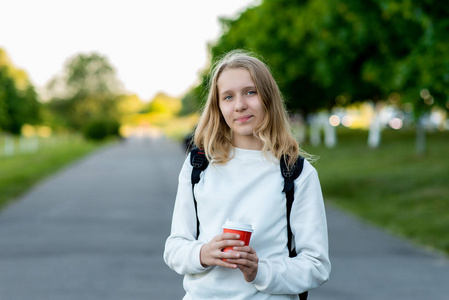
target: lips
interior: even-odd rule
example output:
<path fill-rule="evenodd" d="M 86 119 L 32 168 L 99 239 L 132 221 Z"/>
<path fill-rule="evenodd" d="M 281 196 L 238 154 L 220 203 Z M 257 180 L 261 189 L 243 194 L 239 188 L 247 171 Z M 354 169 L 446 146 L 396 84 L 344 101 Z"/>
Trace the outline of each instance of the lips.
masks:
<path fill-rule="evenodd" d="M 254 116 L 252 115 L 244 115 L 246 116 L 242 116 L 235 119 L 236 122 L 245 122 L 249 120 Z"/>

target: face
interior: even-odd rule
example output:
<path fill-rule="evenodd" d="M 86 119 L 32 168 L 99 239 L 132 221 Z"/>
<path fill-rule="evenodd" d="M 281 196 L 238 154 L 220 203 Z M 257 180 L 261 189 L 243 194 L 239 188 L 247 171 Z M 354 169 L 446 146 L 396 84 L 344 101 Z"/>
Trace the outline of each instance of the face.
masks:
<path fill-rule="evenodd" d="M 261 123 L 265 115 L 265 112 L 262 103 L 250 74 L 246 69 L 227 69 L 221 73 L 217 83 L 219 98 L 219 107 L 224 118 L 227 124 L 233 132 L 233 146 L 240 148 L 258 150 L 262 149 L 262 142 L 254 137 L 253 132 Z"/>

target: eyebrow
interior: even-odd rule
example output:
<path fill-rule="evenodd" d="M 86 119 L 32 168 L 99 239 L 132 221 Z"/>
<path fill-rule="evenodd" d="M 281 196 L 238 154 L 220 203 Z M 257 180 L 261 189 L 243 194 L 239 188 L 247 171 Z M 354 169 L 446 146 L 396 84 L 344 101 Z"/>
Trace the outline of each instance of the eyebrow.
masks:
<path fill-rule="evenodd" d="M 241 89 L 244 90 L 252 89 L 256 90 L 256 89 L 255 85 L 249 85 L 251 86 L 246 86 Z M 222 95 L 228 94 L 232 92 L 232 90 L 227 90 L 219 94 Z"/>

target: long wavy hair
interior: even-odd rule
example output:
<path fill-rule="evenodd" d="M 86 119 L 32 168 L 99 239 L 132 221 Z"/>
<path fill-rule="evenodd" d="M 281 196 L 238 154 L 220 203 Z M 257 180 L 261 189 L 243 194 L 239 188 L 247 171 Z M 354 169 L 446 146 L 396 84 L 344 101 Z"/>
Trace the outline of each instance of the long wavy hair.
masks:
<path fill-rule="evenodd" d="M 218 164 L 225 164 L 231 159 L 230 154 L 233 147 L 232 142 L 233 133 L 225 121 L 219 107 L 219 93 L 217 83 L 220 76 L 225 70 L 234 69 L 244 69 L 248 71 L 256 87 L 257 92 L 262 102 L 265 113 L 265 117 L 261 123 L 254 131 L 254 136 L 263 142 L 262 153 L 268 158 L 270 152 L 276 159 L 281 159 L 282 155 L 285 154 L 292 159 L 286 163 L 290 165 L 294 164 L 299 154 L 303 156 L 309 156 L 306 152 L 302 151 L 291 133 L 291 128 L 289 120 L 282 96 L 278 87 L 267 65 L 257 58 L 252 54 L 239 50 L 235 50 L 225 55 L 218 61 L 213 66 L 209 83 L 209 91 L 207 100 L 201 116 L 197 125 L 194 136 L 194 142 L 197 147 L 204 149 L 208 160 Z"/>

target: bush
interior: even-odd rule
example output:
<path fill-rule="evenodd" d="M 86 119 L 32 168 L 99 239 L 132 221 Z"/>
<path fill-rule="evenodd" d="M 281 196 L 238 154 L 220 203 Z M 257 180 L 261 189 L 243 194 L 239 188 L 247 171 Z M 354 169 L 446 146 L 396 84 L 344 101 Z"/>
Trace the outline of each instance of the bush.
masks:
<path fill-rule="evenodd" d="M 116 120 L 110 119 L 96 119 L 87 123 L 84 129 L 84 135 L 87 139 L 96 140 L 102 140 L 109 136 L 119 136 L 119 128 L 120 124 Z"/>

